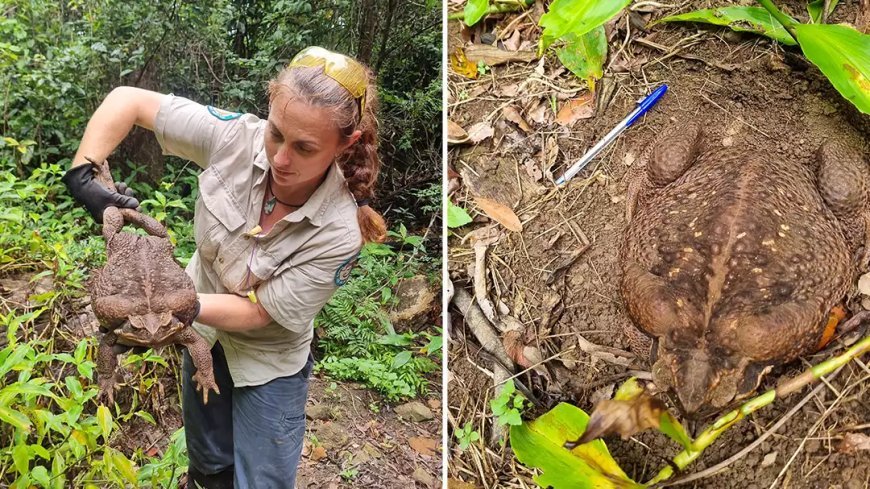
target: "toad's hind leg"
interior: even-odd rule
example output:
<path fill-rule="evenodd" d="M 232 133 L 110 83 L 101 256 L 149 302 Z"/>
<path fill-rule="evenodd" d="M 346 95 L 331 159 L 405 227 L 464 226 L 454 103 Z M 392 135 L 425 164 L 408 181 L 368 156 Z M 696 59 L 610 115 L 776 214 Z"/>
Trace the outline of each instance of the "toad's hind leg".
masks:
<path fill-rule="evenodd" d="M 696 325 L 692 325 L 687 319 L 695 310 L 671 286 L 659 277 L 648 272 L 635 263 L 629 262 L 625 265 L 621 286 L 621 291 L 626 308 L 635 325 L 648 336 L 658 338 L 676 332 L 682 335 L 690 335 L 696 333 Z M 653 343 L 641 341 L 636 335 L 629 334 L 628 339 L 632 348 L 639 347 L 649 350 Z"/>
<path fill-rule="evenodd" d="M 863 248 L 858 265 L 860 270 L 864 271 L 870 261 L 870 204 L 870 185 L 867 163 L 860 153 L 838 141 L 828 141 L 821 146 L 817 152 L 816 157 L 819 161 L 817 180 L 818 188 L 824 202 L 842 225 L 852 254 Z"/>
<path fill-rule="evenodd" d="M 686 172 L 693 164 L 700 151 L 703 134 L 701 127 L 693 123 L 671 127 L 668 131 L 661 135 L 645 153 L 641 160 L 646 162 L 645 167 L 635 168 L 630 171 L 627 194 L 627 217 L 629 221 L 633 215 L 639 199 L 648 188 L 660 188 L 676 180 Z"/>

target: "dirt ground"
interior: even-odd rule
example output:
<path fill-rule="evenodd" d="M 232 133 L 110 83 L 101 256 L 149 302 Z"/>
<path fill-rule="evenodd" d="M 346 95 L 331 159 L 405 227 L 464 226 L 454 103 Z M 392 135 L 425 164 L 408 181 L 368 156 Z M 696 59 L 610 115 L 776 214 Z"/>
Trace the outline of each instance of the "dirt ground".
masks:
<path fill-rule="evenodd" d="M 381 396 L 356 384 L 335 382 L 314 375 L 311 379 L 307 411 L 308 419 L 303 455 L 297 474 L 298 489 L 315 488 L 332 489 L 377 487 L 403 489 L 432 489 L 441 487 L 441 400 L 434 397 L 425 401 L 433 415 L 433 419 L 422 421 L 405 420 L 397 416 L 392 406 L 385 403 Z M 173 392 L 161 404 L 169 407 L 162 412 L 156 427 L 135 417 L 121 427 L 121 435 L 115 435 L 113 442 L 120 444 L 118 448 L 128 454 L 140 448 L 154 456 L 159 456 L 169 441 L 169 436 L 181 427 L 181 414 Z M 160 392 L 171 388 L 171 379 L 166 379 Z M 433 384 L 433 392 L 439 392 L 439 386 Z"/>
<path fill-rule="evenodd" d="M 628 347 L 620 332 L 628 320 L 619 296 L 617 252 L 625 219 L 626 172 L 665 129 L 690 121 L 703 125 L 711 142 L 811 164 L 815 149 L 828 138 L 840 138 L 866 153 L 870 121 L 839 96 L 826 79 L 793 48 L 786 49 L 764 38 L 690 24 L 657 25 L 643 32 L 638 21 L 716 5 L 699 0 L 672 7 L 652 7 L 609 23 L 609 52 L 604 79 L 598 83 L 595 115 L 566 128 L 554 122 L 552 112 L 544 122 L 533 121 L 536 103 L 554 95 L 559 107 L 581 89 L 564 97 L 565 90 L 583 87 L 552 55 L 543 65 L 543 81 L 512 86 L 535 77 L 537 62 L 500 65 L 475 81 L 449 74 L 448 118 L 466 129 L 478 122 L 492 122 L 494 135 L 475 145 L 452 146 L 448 165 L 462 176 L 462 186 L 452 200 L 471 209 L 473 195 L 493 199 L 514 209 L 523 224 L 522 233 L 504 232 L 487 256 L 489 297 L 500 311 L 522 322 L 525 344 L 538 347 L 546 369 L 517 378 L 534 395 L 535 405 L 525 416 L 534 418 L 564 400 L 591 412 L 595 400 L 611 397 L 614 387 L 633 374 L 648 375 L 649 364 L 623 355 Z M 836 448 L 845 432 L 867 432 L 870 420 L 870 385 L 865 356 L 863 362 L 853 362 L 761 445 L 717 474 L 692 482 L 689 487 L 732 488 L 870 488 L 870 458 L 868 452 L 842 453 Z M 486 440 L 491 427 L 488 399 L 492 396 L 492 357 L 484 352 L 456 310 L 451 315 L 448 397 L 450 426 L 449 477 L 458 488 L 462 480 L 474 487 L 534 487 L 529 471 L 519 466 L 508 449 L 478 444 L 460 452 L 451 433 L 470 421 Z M 684 471 L 689 475 L 724 461 L 764 433 L 811 390 L 776 402 L 733 428 Z M 649 480 L 679 450 L 661 434 L 647 432 L 623 441 L 616 437 L 606 439 L 612 455 L 635 481 Z M 634 108 L 637 100 L 662 83 L 669 85 L 669 92 L 643 120 L 628 130 L 564 188 L 556 189 L 549 175 L 558 176 Z M 456 287 L 470 290 L 475 258 L 467 233 L 490 223 L 482 215 L 449 238 L 449 270 Z M 523 18 L 509 13 L 462 34 L 456 21 L 449 25 L 449 52 L 482 34 L 528 24 L 522 38 L 537 41 L 535 11 Z M 777 378 L 796 374 L 804 367 L 798 362 L 768 374 L 761 389 L 773 387 Z M 856 1 L 839 5 L 830 22 L 853 21 L 858 10 Z M 509 105 L 525 115 L 531 129 L 525 132 L 500 114 Z M 791 13 L 805 16 L 803 4 L 790 2 Z M 823 357 L 810 357 L 804 361 L 817 364 Z M 589 355 L 590 345 L 601 354 Z"/>

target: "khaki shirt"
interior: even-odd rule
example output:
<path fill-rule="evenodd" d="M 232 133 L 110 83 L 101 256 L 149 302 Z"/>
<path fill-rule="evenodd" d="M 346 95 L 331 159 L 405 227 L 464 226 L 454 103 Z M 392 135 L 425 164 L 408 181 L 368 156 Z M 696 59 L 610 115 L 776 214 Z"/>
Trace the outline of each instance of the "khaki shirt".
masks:
<path fill-rule="evenodd" d="M 258 225 L 266 184 L 266 172 L 269 167 L 264 148 L 265 121 L 250 114 L 231 114 L 169 94 L 161 104 L 155 120 L 155 133 L 164 153 L 191 160 L 204 169 L 199 178 L 199 193 L 194 214 L 194 231 L 197 248 L 186 269 L 199 293 L 231 293 L 246 297 L 253 288 L 259 302 L 274 320 L 266 327 L 245 332 L 225 332 L 194 322 L 193 327 L 212 345 L 218 340 L 222 345 L 235 386 L 260 385 L 278 377 L 291 375 L 300 371 L 306 362 L 313 333 L 313 320 L 338 287 L 344 283 L 361 247 L 361 233 L 358 226 L 356 203 L 338 166 L 334 162 L 324 181 L 304 205 L 275 224 L 269 232 L 254 235 L 249 232 Z"/>

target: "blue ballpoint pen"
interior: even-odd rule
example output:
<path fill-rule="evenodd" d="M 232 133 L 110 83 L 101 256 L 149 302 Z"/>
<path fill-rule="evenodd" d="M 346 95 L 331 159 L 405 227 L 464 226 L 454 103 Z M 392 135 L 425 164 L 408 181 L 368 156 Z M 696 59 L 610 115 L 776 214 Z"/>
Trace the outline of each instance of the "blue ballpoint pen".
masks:
<path fill-rule="evenodd" d="M 558 187 L 564 184 L 582 170 L 596 155 L 613 141 L 620 134 L 629 127 L 646 112 L 655 105 L 668 89 L 667 85 L 662 85 L 655 90 L 649 95 L 640 101 L 638 107 L 633 111 L 597 143 L 561 176 L 555 182 Z"/>

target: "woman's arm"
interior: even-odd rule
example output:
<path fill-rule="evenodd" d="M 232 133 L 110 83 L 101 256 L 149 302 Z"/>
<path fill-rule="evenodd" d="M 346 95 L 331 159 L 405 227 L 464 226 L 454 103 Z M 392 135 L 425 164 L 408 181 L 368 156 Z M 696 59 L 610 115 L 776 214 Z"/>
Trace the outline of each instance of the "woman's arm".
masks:
<path fill-rule="evenodd" d="M 153 131 L 158 110 L 165 95 L 159 93 L 133 87 L 118 87 L 108 94 L 102 103 L 94 113 L 89 121 L 79 147 L 72 161 L 73 168 L 88 162 L 86 157 L 98 162 L 104 161 L 129 133 L 135 124 Z"/>
<path fill-rule="evenodd" d="M 229 332 L 254 330 L 264 327 L 270 323 L 272 319 L 259 303 L 253 303 L 247 298 L 231 294 L 199 294 L 200 312 L 196 319 L 196 321 L 223 331 Z"/>

